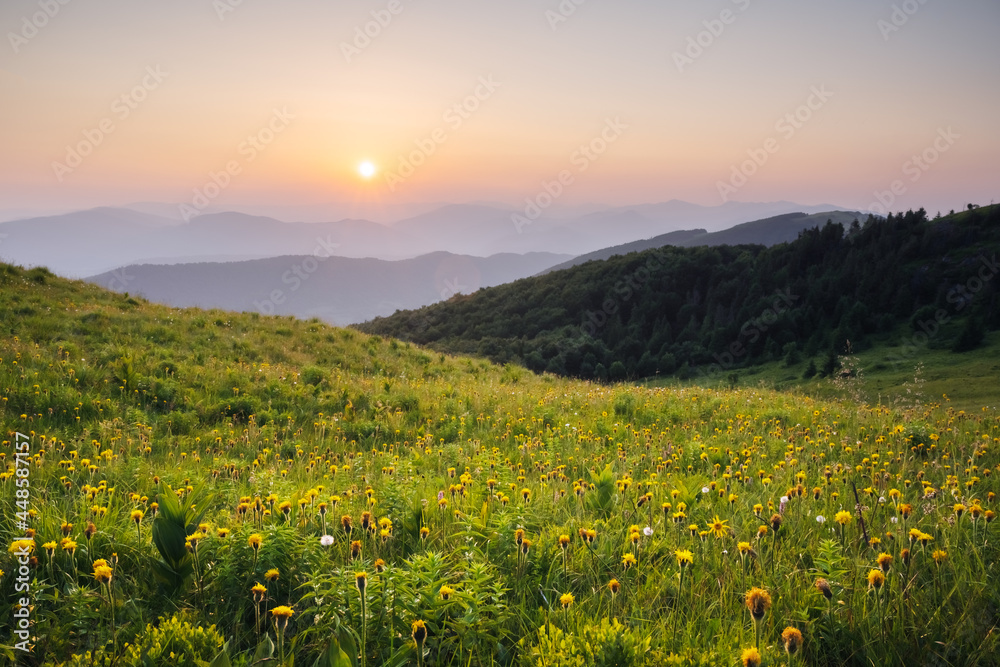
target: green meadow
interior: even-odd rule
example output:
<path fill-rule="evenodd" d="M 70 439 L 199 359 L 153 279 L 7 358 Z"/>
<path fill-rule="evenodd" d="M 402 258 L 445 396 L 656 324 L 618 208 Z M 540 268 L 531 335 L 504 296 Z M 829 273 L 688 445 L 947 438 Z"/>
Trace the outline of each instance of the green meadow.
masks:
<path fill-rule="evenodd" d="M 997 340 L 961 357 L 929 345 L 893 365 L 877 347 L 852 361 L 865 372 L 833 381 L 802 377 L 808 358 L 791 365 L 776 363 L 712 382 L 640 386 L 574 380 L 437 352 L 312 321 L 162 307 L 34 270 L 0 267 L 0 471 L 0 660 L 25 665 L 283 665 L 347 667 L 386 665 L 995 665 L 1000 596 L 996 589 L 1000 428 L 996 407 Z"/>

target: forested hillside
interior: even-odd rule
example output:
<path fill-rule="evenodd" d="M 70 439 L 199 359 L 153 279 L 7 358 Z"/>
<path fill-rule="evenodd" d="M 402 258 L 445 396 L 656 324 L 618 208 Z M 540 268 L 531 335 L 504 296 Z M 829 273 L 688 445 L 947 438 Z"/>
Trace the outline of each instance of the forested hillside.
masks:
<path fill-rule="evenodd" d="M 855 352 L 879 339 L 887 341 L 923 335 L 930 344 L 962 351 L 977 347 L 986 331 L 1000 326 L 996 284 L 996 256 L 1000 246 L 1000 207 L 989 205 L 930 220 L 923 209 L 847 225 L 831 223 L 802 232 L 796 241 L 767 248 L 757 245 L 687 248 L 665 247 L 594 262 L 484 290 L 423 309 L 398 313 L 359 326 L 363 331 L 389 335 L 450 352 L 478 354 L 500 362 L 517 361 L 535 370 L 604 380 L 724 370 L 781 358 L 816 357 L 819 372 L 830 372 L 849 343 Z"/>

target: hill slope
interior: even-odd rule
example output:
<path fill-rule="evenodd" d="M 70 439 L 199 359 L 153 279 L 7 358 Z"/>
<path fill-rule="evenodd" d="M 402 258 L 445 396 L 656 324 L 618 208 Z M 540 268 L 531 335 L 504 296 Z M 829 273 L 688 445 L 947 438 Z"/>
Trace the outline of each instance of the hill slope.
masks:
<path fill-rule="evenodd" d="M 975 347 L 985 330 L 1000 326 L 995 256 L 1000 250 L 1000 206 L 991 206 L 930 221 L 922 210 L 849 227 L 834 223 L 802 232 L 796 241 L 767 248 L 757 245 L 690 248 L 666 247 L 595 262 L 485 290 L 416 311 L 401 313 L 358 326 L 362 331 L 394 336 L 447 351 L 478 354 L 500 362 L 519 361 L 532 369 L 597 379 L 692 373 L 695 368 L 733 369 L 750 363 L 799 354 L 826 357 L 842 352 L 847 341 L 860 351 L 870 339 L 895 332 L 901 324 L 911 325 L 911 333 L 926 328 L 936 344 Z"/>
<path fill-rule="evenodd" d="M 918 652 L 944 664 L 987 665 L 999 649 L 1000 595 L 988 582 L 1000 557 L 993 522 L 1000 483 L 1000 423 L 995 409 L 963 413 L 933 405 L 904 413 L 754 389 L 608 387 L 427 352 L 404 343 L 290 318 L 164 307 L 33 269 L 0 266 L 0 544 L 0 601 L 14 611 L 0 615 L 0 659 L 29 665 L 278 664 L 293 656 L 296 664 L 420 665 L 424 651 L 441 665 L 608 664 L 651 667 L 667 664 L 733 665 L 758 636 L 767 665 L 785 661 L 781 635 L 797 630 L 805 639 L 794 661 L 801 666 L 899 664 Z M 771 600 L 764 623 L 751 624 L 744 600 Z M 18 637 L 19 611 L 30 618 L 31 641 Z M 26 581 L 35 604 L 16 607 Z"/>

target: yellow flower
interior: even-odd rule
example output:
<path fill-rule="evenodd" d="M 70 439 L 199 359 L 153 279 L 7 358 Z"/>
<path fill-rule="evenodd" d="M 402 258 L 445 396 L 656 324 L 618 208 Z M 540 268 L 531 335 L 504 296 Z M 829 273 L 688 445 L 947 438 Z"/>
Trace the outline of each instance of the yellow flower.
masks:
<path fill-rule="evenodd" d="M 737 549 L 739 554 L 742 558 L 748 555 L 755 555 L 750 543 L 745 541 L 742 541 L 737 543 Z"/>
<path fill-rule="evenodd" d="M 454 589 L 446 585 L 442 585 L 440 589 L 440 593 L 442 600 L 447 601 L 454 592 Z"/>
<path fill-rule="evenodd" d="M 676 550 L 675 555 L 678 565 L 683 569 L 689 565 L 693 564 L 693 555 L 691 551 L 687 550 Z"/>
<path fill-rule="evenodd" d="M 568 609 L 572 605 L 575 600 L 574 596 L 570 593 L 566 593 L 560 596 L 560 602 L 562 605 L 563 609 Z"/>
<path fill-rule="evenodd" d="M 366 572 L 362 571 L 355 573 L 355 583 L 358 590 L 361 595 L 364 595 L 367 585 L 367 580 L 368 576 Z"/>
<path fill-rule="evenodd" d="M 617 579 L 611 579 L 608 583 L 608 587 L 612 595 L 616 595 L 620 590 L 621 586 Z"/>
<path fill-rule="evenodd" d="M 28 539 L 17 539 L 12 542 L 8 550 L 9 553 L 15 555 L 21 555 L 25 553 L 33 553 L 35 548 L 34 540 Z"/>
<path fill-rule="evenodd" d="M 426 625 L 423 620 L 419 620 L 412 621 L 411 628 L 411 634 L 418 647 L 421 647 L 427 636 L 427 630 Z"/>
<path fill-rule="evenodd" d="M 867 580 L 870 588 L 880 589 L 885 582 L 885 576 L 881 570 L 873 569 L 867 574 Z"/>
<path fill-rule="evenodd" d="M 758 587 L 754 587 L 746 593 L 745 604 L 756 621 L 762 620 L 769 609 L 772 601 L 769 593 L 764 589 Z"/>
<path fill-rule="evenodd" d="M 945 550 L 938 549 L 932 552 L 932 558 L 934 559 L 935 563 L 939 565 L 946 560 L 948 555 Z"/>
<path fill-rule="evenodd" d="M 273 608 L 271 611 L 272 616 L 278 619 L 281 619 L 287 622 L 287 621 L 294 613 L 292 608 L 288 606 L 283 605 Z"/>
<path fill-rule="evenodd" d="M 264 576 L 266 580 L 271 582 L 275 581 L 279 578 L 280 574 L 279 570 L 275 568 L 270 568 L 272 569 L 267 570 Z"/>
<path fill-rule="evenodd" d="M 94 573 L 94 578 L 100 583 L 109 586 L 112 578 L 112 569 L 106 565 L 100 565 L 95 568 Z"/>
<path fill-rule="evenodd" d="M 217 537 L 221 538 L 225 538 L 229 536 L 230 530 L 226 528 L 218 528 L 216 532 L 217 532 Z"/>
<path fill-rule="evenodd" d="M 570 542 L 570 537 L 567 535 L 561 535 L 559 538 L 559 545 L 561 549 L 565 550 L 569 546 Z"/>
<path fill-rule="evenodd" d="M 49 557 L 52 557 L 58 545 L 55 541 L 50 541 L 43 544 L 43 547 Z"/>
<path fill-rule="evenodd" d="M 877 557 L 877 562 L 882 572 L 887 573 L 890 569 L 893 558 L 890 554 L 886 553 L 882 553 Z"/>
<path fill-rule="evenodd" d="M 743 667 L 759 667 L 761 663 L 761 657 L 756 648 L 748 648 L 742 652 L 741 658 Z"/>
<path fill-rule="evenodd" d="M 622 562 L 624 569 L 627 570 L 636 565 L 637 561 L 635 557 L 632 553 L 626 553 L 623 557 Z"/>
<path fill-rule="evenodd" d="M 248 536 L 248 544 L 255 552 L 259 550 L 262 544 L 263 538 L 260 534 L 255 533 Z"/>
<path fill-rule="evenodd" d="M 137 509 L 132 511 L 130 515 L 132 521 L 138 524 L 142 521 L 143 517 L 143 512 Z"/>
<path fill-rule="evenodd" d="M 707 525 L 709 532 L 717 538 L 725 537 L 728 533 L 729 529 L 726 525 L 727 521 L 715 516 Z"/>
<path fill-rule="evenodd" d="M 845 526 L 851 522 L 853 517 L 850 512 L 846 511 L 838 511 L 835 515 L 835 519 L 836 523 Z"/>
<path fill-rule="evenodd" d="M 803 644 L 803 637 L 801 632 L 796 628 L 789 626 L 784 629 L 781 636 L 786 652 L 790 655 L 796 654 Z"/>
<path fill-rule="evenodd" d="M 266 587 L 262 583 L 257 582 L 251 589 L 254 597 L 254 601 L 258 603 L 263 600 L 266 595 L 267 591 Z"/>

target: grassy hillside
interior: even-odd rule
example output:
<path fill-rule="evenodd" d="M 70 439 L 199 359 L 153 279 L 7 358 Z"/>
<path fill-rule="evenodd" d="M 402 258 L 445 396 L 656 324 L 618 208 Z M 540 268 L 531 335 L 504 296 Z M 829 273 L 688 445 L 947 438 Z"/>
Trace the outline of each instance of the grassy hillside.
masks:
<path fill-rule="evenodd" d="M 878 344 L 857 354 L 843 357 L 860 374 L 854 377 L 805 377 L 810 362 L 819 364 L 823 359 L 800 359 L 794 363 L 775 361 L 736 370 L 698 374 L 685 381 L 672 377 L 649 379 L 641 383 L 648 386 L 706 386 L 710 387 L 761 386 L 780 391 L 794 391 L 825 399 L 852 398 L 872 405 L 881 404 L 899 408 L 931 403 L 941 403 L 955 409 L 976 410 L 983 406 L 1000 407 L 1000 385 L 997 381 L 1000 370 L 1000 334 L 993 332 L 986 335 L 983 344 L 972 352 L 957 354 L 947 346 L 918 346 Z M 908 332 L 902 330 L 897 340 L 903 340 Z"/>
<path fill-rule="evenodd" d="M 987 665 L 996 655 L 1000 594 L 990 585 L 1000 561 L 993 521 L 1000 474 L 1000 422 L 994 409 L 961 412 L 932 402 L 905 412 L 744 387 L 733 390 L 607 386 L 428 352 L 403 343 L 293 319 L 167 308 L 55 278 L 45 271 L 0 266 L 0 419 L 3 429 L 0 487 L 0 609 L 0 656 L 27 665 L 284 664 L 315 665 L 733 665 L 759 651 L 765 665 L 784 664 L 787 645 L 797 665 L 874 664 Z M 31 617 L 27 641 L 15 633 L 23 613 Z M 18 608 L 26 581 L 30 607 Z"/>
<path fill-rule="evenodd" d="M 991 206 L 929 220 L 923 209 L 847 227 L 835 223 L 804 231 L 796 241 L 767 248 L 753 245 L 704 248 L 665 247 L 611 258 L 488 289 L 418 310 L 399 313 L 358 326 L 363 331 L 402 338 L 449 352 L 475 354 L 503 363 L 518 362 L 533 370 L 604 381 L 669 376 L 684 379 L 781 360 L 816 359 L 817 370 L 830 377 L 838 371 L 837 356 L 845 354 L 848 342 L 855 353 L 883 345 L 953 349 L 962 353 L 980 346 L 987 332 L 1000 328 L 1000 292 L 994 277 L 1000 269 L 1000 206 Z"/>

